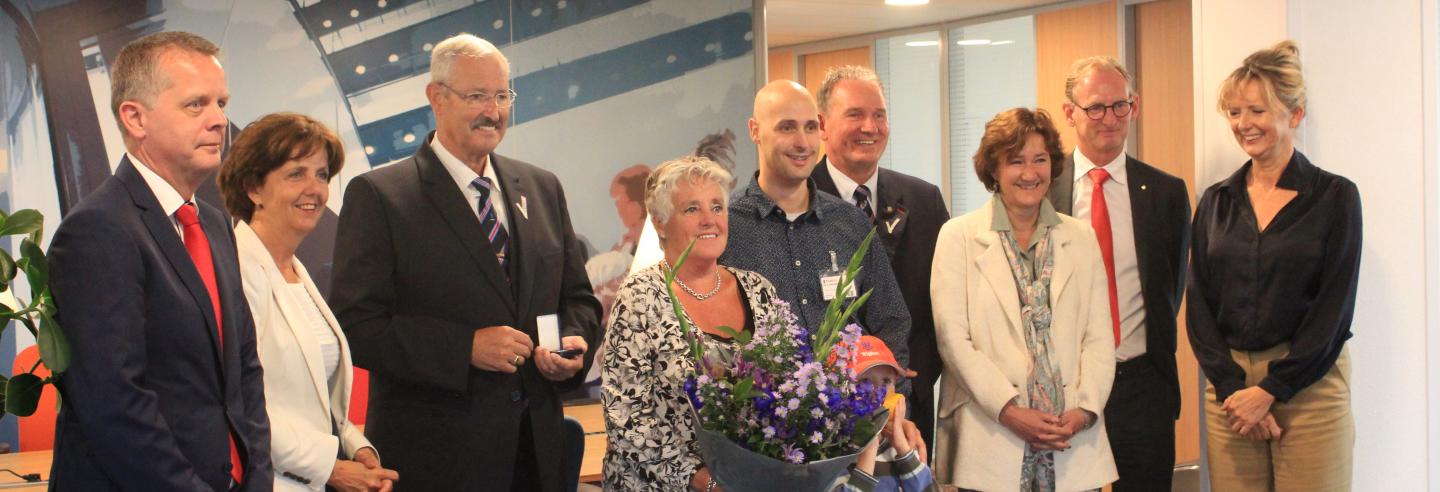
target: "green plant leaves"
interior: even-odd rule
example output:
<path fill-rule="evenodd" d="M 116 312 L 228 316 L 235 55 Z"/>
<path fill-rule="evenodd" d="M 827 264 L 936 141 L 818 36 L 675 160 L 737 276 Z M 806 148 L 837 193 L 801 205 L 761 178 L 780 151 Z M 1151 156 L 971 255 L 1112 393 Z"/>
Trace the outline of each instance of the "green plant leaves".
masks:
<path fill-rule="evenodd" d="M 33 414 L 38 404 L 44 384 L 42 379 L 31 373 L 20 373 L 11 378 L 5 386 L 5 396 L 4 407 L 6 412 L 19 416 L 29 416 Z"/>
<path fill-rule="evenodd" d="M 43 251 L 33 239 L 28 237 L 21 241 L 20 249 L 21 253 L 21 260 L 17 262 L 26 275 L 31 288 L 32 295 L 38 298 L 44 293 L 48 292 L 48 263 Z"/>
<path fill-rule="evenodd" d="M 43 215 L 38 211 L 31 209 L 25 209 L 14 212 L 0 220 L 0 236 L 5 236 L 17 234 L 30 234 L 41 229 L 43 225 Z"/>
<path fill-rule="evenodd" d="M 67 370 L 70 363 L 70 349 L 67 340 L 55 321 L 49 313 L 43 311 L 39 313 L 40 318 L 37 340 L 40 357 L 46 367 L 56 374 L 62 373 Z"/>

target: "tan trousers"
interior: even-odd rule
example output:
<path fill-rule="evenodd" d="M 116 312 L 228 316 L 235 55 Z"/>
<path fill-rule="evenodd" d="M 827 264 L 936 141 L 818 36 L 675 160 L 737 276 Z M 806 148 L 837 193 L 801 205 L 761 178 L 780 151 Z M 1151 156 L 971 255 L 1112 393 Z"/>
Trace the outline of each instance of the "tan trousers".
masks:
<path fill-rule="evenodd" d="M 1212 489 L 1217 492 L 1246 491 L 1351 491 L 1354 431 L 1350 400 L 1350 359 L 1346 347 L 1325 377 L 1298 392 L 1289 402 L 1276 402 L 1270 410 L 1283 431 L 1280 438 L 1268 441 L 1252 441 L 1231 430 L 1227 417 L 1215 400 L 1215 389 L 1207 382 L 1205 396 L 1209 473 Z M 1253 352 L 1231 351 L 1233 358 L 1246 373 L 1246 387 L 1256 385 L 1267 375 L 1269 362 L 1288 354 L 1289 344 L 1282 344 L 1271 349 Z"/>

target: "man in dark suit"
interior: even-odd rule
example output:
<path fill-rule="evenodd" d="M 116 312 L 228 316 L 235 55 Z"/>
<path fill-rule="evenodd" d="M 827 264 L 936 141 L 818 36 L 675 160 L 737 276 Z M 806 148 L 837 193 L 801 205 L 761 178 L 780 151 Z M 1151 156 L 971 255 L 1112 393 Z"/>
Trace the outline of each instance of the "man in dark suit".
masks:
<path fill-rule="evenodd" d="M 827 153 L 811 175 L 817 189 L 857 205 L 867 214 L 878 229 L 878 238 L 889 255 L 891 265 L 911 318 L 909 341 L 910 365 L 908 370 L 913 372 L 911 415 L 927 447 L 933 444 L 934 420 L 934 387 L 943 369 L 936 343 L 930 295 L 931 266 L 939 230 L 950 217 L 939 188 L 920 179 L 888 169 L 880 169 L 877 164 L 887 146 L 889 130 L 886 101 L 878 78 L 874 72 L 863 67 L 846 66 L 832 69 L 827 74 L 817 94 L 822 126 L 822 140 L 827 144 Z"/>
<path fill-rule="evenodd" d="M 396 489 L 416 491 L 537 490 L 552 492 L 561 490 L 562 412 L 558 391 L 579 385 L 592 358 L 586 349 L 597 343 L 600 308 L 586 276 L 582 246 L 574 235 L 561 185 L 555 175 L 532 165 L 492 153 L 504 135 L 515 94 L 509 88 L 509 62 L 491 43 L 465 33 L 440 42 L 432 51 L 431 80 L 425 91 L 435 116 L 436 129 L 412 157 L 353 179 L 347 187 L 337 233 L 332 305 L 353 349 L 355 364 L 371 371 L 367 435 L 401 477 Z M 557 315 L 562 348 L 585 351 L 583 358 L 565 359 L 539 344 L 541 325 L 536 318 Z"/>
<path fill-rule="evenodd" d="M 1116 491 L 1169 490 L 1174 464 L 1174 430 L 1181 403 L 1176 364 L 1176 320 L 1184 286 L 1190 219 L 1189 195 L 1184 181 L 1124 154 L 1129 124 L 1139 113 L 1138 96 L 1131 91 L 1129 73 L 1112 57 L 1093 57 L 1077 61 L 1066 81 L 1065 117 L 1079 137 L 1076 149 L 1064 163 L 1063 174 L 1053 181 L 1049 198 L 1058 211 L 1092 223 L 1097 233 L 1109 282 L 1109 302 L 1116 339 L 1116 376 L 1104 414 L 1120 479 L 1113 485 Z"/>
<path fill-rule="evenodd" d="M 72 366 L 58 379 L 63 402 L 57 421 L 50 490 L 65 491 L 133 490 L 137 491 L 272 490 L 273 482 L 261 367 L 257 358 L 255 331 L 243 292 L 231 225 L 217 208 L 192 200 L 196 189 L 218 167 L 227 119 L 222 111 L 229 98 L 224 72 L 217 59 L 218 47 L 189 33 L 165 32 L 141 38 L 121 49 L 112 70 L 112 106 L 128 152 L 113 175 L 71 211 L 59 227 L 50 250 L 52 288 L 58 310 L 58 321 L 72 348 Z"/>

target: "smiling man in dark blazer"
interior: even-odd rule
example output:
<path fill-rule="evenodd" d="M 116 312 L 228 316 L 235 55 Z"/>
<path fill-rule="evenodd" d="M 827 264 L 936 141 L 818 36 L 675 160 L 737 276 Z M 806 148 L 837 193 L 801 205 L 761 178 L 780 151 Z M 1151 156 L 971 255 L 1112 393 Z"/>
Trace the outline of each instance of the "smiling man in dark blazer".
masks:
<path fill-rule="evenodd" d="M 228 123 L 223 110 L 229 98 L 224 72 L 217 59 L 218 48 L 205 39 L 184 32 L 164 32 L 140 38 L 122 49 L 112 68 L 112 108 L 122 132 L 127 153 L 113 175 L 72 210 L 59 227 L 50 250 L 52 289 L 58 310 L 58 323 L 72 346 L 72 364 L 59 380 L 62 405 L 57 420 L 51 491 L 271 491 L 273 484 L 261 365 L 257 357 L 255 331 L 243 291 L 231 225 L 219 209 L 194 199 L 195 191 L 221 163 L 221 146 Z"/>
<path fill-rule="evenodd" d="M 1116 492 L 1170 490 L 1174 463 L 1174 431 L 1181 404 L 1176 364 L 1176 321 L 1185 281 L 1190 219 L 1189 195 L 1184 181 L 1124 154 L 1129 123 L 1139 115 L 1139 97 L 1133 93 L 1128 72 L 1112 57 L 1093 57 L 1076 61 L 1066 82 L 1065 117 L 1079 137 L 1076 150 L 1064 161 L 1062 175 L 1053 181 L 1049 198 L 1058 211 L 1090 222 L 1096 229 L 1109 282 L 1109 298 L 1116 343 L 1116 375 L 1104 414 L 1111 446 L 1120 477 L 1113 487 Z"/>
<path fill-rule="evenodd" d="M 936 345 L 930 295 L 931 266 L 939 230 L 950 217 L 941 193 L 935 185 L 902 173 L 877 167 L 887 145 L 889 133 L 887 107 L 879 79 L 873 71 L 856 65 L 829 69 L 817 95 L 822 125 L 822 137 L 828 153 L 812 173 L 816 188 L 858 206 L 865 211 L 877 228 L 879 242 L 884 245 L 911 319 L 909 340 L 910 370 L 914 372 L 910 407 L 911 416 L 927 446 L 933 443 L 934 421 L 934 386 L 943 369 Z"/>
<path fill-rule="evenodd" d="M 356 365 L 370 370 L 371 384 L 366 434 L 400 477 L 396 490 L 421 491 L 531 490 L 557 492 L 561 489 L 562 411 L 559 390 L 579 385 L 592 358 L 587 349 L 597 344 L 600 309 L 587 278 L 582 247 L 573 232 L 563 191 L 555 175 L 532 165 L 493 153 L 505 133 L 515 95 L 509 88 L 509 62 L 491 43 L 464 33 L 437 44 L 432 52 L 431 79 L 425 93 L 435 114 L 436 129 L 412 157 L 353 179 L 347 187 L 337 233 L 331 303 L 352 347 Z M 585 350 L 584 356 L 567 360 L 541 346 L 537 317 L 557 315 L 561 347 Z"/>

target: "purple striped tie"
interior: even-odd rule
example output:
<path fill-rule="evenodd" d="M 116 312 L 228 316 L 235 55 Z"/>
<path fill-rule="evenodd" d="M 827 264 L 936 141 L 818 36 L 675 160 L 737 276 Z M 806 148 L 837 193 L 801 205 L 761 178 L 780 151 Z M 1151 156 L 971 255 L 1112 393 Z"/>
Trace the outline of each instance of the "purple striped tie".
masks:
<path fill-rule="evenodd" d="M 508 233 L 499 220 L 490 198 L 493 184 L 488 177 L 479 177 L 472 181 L 472 186 L 479 190 L 479 213 L 481 220 L 482 231 L 486 234 L 492 249 L 501 268 L 505 270 L 508 247 Z"/>

